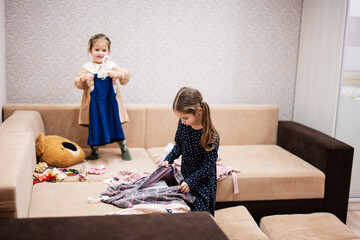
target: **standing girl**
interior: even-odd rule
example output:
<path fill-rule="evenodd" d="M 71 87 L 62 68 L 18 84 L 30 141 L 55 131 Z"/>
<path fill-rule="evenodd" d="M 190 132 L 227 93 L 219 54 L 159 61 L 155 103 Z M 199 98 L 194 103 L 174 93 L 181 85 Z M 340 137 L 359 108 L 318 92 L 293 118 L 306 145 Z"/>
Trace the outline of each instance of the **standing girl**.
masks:
<path fill-rule="evenodd" d="M 194 88 L 183 87 L 178 92 L 173 103 L 173 110 L 175 114 L 179 119 L 178 127 L 175 137 L 175 145 L 170 153 L 166 157 L 163 163 L 164 166 L 171 164 L 182 154 L 181 172 L 184 179 L 179 188 L 180 191 L 184 193 L 190 192 L 196 199 L 191 208 L 194 211 L 207 211 L 214 215 L 217 185 L 216 174 L 216 161 L 218 157 L 219 135 L 212 123 L 211 118 L 209 105 L 204 101 L 200 92 Z"/>
<path fill-rule="evenodd" d="M 93 160 L 98 158 L 98 146 L 113 142 L 117 142 L 121 150 L 123 160 L 132 160 L 126 142 L 121 122 L 129 121 L 128 116 L 121 97 L 119 88 L 116 83 L 117 79 L 123 85 L 128 84 L 130 77 L 129 72 L 121 68 L 115 63 L 108 59 L 110 52 L 111 41 L 105 34 L 96 34 L 88 42 L 88 50 L 92 57 L 92 62 L 85 63 L 74 82 L 77 88 L 84 90 L 81 103 L 79 117 L 79 125 L 89 126 L 89 131 L 88 144 L 91 149 L 91 154 L 85 159 Z"/>

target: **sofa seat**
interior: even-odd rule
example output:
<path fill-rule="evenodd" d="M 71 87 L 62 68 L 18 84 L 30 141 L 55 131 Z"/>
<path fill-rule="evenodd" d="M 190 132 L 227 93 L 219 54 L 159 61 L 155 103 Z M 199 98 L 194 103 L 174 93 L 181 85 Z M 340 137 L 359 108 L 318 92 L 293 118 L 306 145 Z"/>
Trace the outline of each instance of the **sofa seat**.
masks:
<path fill-rule="evenodd" d="M 223 180 L 218 182 L 217 195 L 217 202 L 236 201 L 276 200 L 283 199 L 304 199 L 323 198 L 324 194 L 325 175 L 318 169 L 294 155 L 278 146 L 279 145 L 248 145 L 226 146 L 220 146 L 219 153 L 221 159 L 220 163 L 229 165 L 242 172 L 237 173 L 237 177 L 239 193 L 235 195 L 231 176 Z M 154 162 L 158 154 L 164 154 L 164 148 L 149 148 L 148 151 Z"/>
<path fill-rule="evenodd" d="M 77 216 L 81 216 L 104 215 L 111 212 L 120 210 L 119 208 L 110 204 L 106 204 L 101 202 L 97 203 L 91 203 L 87 198 L 92 197 L 95 199 L 99 198 L 100 194 L 107 189 L 108 185 L 102 182 L 65 182 L 51 183 L 45 182 L 36 184 L 33 187 L 28 217 L 54 217 Z"/>
<path fill-rule="evenodd" d="M 100 175 L 91 174 L 87 174 L 88 180 L 86 181 L 101 181 L 112 178 L 114 175 L 120 171 L 130 171 L 134 169 L 140 171 L 153 172 L 157 168 L 149 156 L 144 148 L 129 148 L 130 153 L 132 157 L 132 161 L 123 161 L 121 156 L 121 152 L 119 148 L 113 148 L 99 147 L 99 159 L 95 160 L 84 161 L 69 167 L 78 170 L 84 169 L 85 170 L 95 167 L 99 167 L 103 165 L 106 169 L 104 174 Z M 62 182 L 79 182 L 78 176 L 67 176 Z M 90 150 L 85 148 L 86 155 L 89 154 Z"/>

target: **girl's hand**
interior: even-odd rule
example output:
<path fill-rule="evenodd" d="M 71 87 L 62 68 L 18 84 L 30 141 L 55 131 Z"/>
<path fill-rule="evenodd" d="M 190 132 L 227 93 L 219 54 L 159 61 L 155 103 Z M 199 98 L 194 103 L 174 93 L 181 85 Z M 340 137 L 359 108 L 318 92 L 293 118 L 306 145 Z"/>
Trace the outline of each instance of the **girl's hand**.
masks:
<path fill-rule="evenodd" d="M 187 183 L 183 181 L 179 187 L 179 191 L 182 193 L 187 193 L 191 190 L 190 189 Z"/>
<path fill-rule="evenodd" d="M 167 161 L 163 161 L 162 166 L 164 166 L 168 167 L 169 166 L 169 162 Z"/>
<path fill-rule="evenodd" d="M 88 73 L 80 79 L 81 83 L 84 83 L 82 84 L 89 82 L 89 81 L 93 81 L 94 77 L 95 76 L 91 73 Z"/>
<path fill-rule="evenodd" d="M 108 72 L 108 75 L 109 77 L 114 79 L 119 78 L 123 78 L 124 76 L 125 75 L 121 72 L 116 71 L 112 70 Z"/>

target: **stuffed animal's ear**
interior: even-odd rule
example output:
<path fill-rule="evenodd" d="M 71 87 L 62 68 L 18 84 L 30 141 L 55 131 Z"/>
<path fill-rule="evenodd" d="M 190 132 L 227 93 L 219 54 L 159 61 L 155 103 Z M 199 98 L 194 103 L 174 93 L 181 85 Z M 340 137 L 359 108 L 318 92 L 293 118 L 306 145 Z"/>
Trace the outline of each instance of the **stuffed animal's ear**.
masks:
<path fill-rule="evenodd" d="M 41 131 L 36 140 L 36 155 L 39 156 L 42 154 L 43 154 L 44 150 L 45 142 L 45 137 L 43 133 Z"/>

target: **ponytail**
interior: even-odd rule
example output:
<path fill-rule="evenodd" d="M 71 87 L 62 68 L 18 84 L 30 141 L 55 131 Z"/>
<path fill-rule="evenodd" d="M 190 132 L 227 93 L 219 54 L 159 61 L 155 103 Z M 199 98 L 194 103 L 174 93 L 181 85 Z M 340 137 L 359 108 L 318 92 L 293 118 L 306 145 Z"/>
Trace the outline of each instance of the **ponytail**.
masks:
<path fill-rule="evenodd" d="M 204 101 L 202 99 L 201 104 L 200 104 L 202 108 L 201 123 L 203 127 L 203 130 L 200 142 L 202 147 L 207 151 L 210 151 L 214 149 L 218 141 L 219 135 L 212 123 L 209 105 Z"/>

